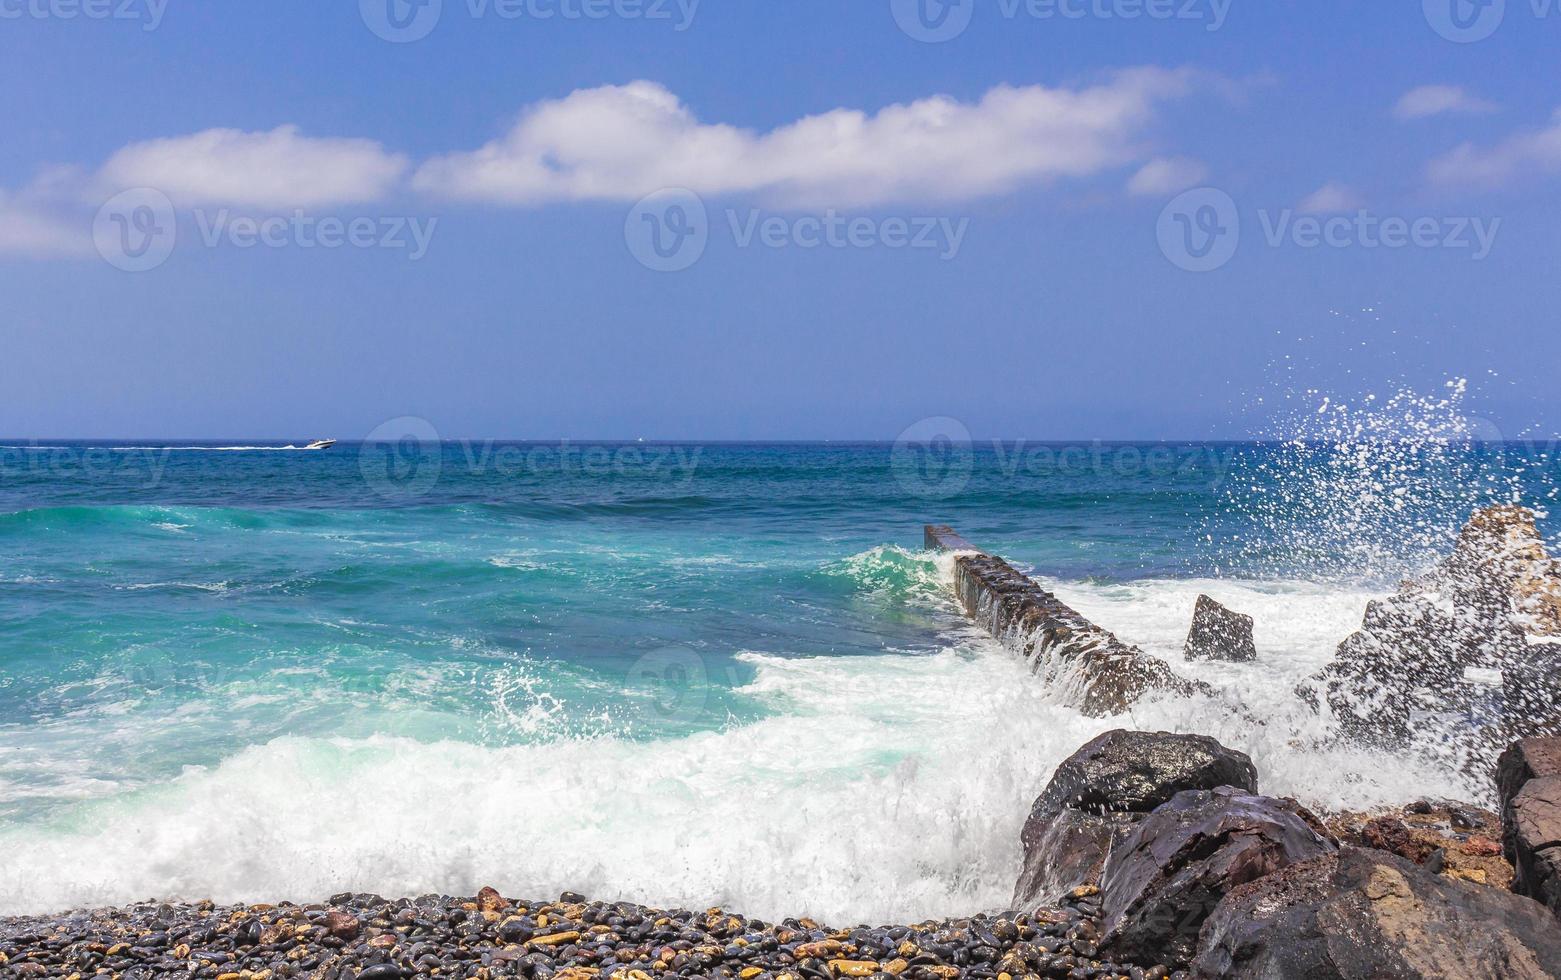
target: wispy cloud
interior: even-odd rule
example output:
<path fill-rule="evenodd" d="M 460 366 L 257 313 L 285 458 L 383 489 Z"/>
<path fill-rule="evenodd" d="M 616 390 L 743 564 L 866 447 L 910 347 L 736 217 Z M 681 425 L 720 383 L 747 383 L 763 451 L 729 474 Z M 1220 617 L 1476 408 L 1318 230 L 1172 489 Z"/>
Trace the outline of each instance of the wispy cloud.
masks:
<path fill-rule="evenodd" d="M 302 208 L 376 201 L 400 181 L 411 165 L 406 157 L 386 151 L 378 142 L 365 139 L 305 137 L 296 126 L 283 126 L 268 132 L 247 132 L 230 129 L 212 129 L 191 135 L 130 144 L 113 155 L 97 173 L 95 184 L 110 191 L 133 187 L 155 187 L 183 207 L 222 204 L 273 209 Z"/>
<path fill-rule="evenodd" d="M 83 221 L 72 223 L 45 202 L 32 199 L 30 195 L 8 194 L 0 190 L 0 253 L 38 257 L 75 257 L 91 253 L 90 225 Z"/>
<path fill-rule="evenodd" d="M 1200 161 L 1183 157 L 1170 157 L 1151 160 L 1136 172 L 1128 181 L 1127 190 L 1134 195 L 1159 195 L 1174 194 L 1192 187 L 1202 182 L 1208 176 L 1208 168 Z"/>
<path fill-rule="evenodd" d="M 1420 119 L 1443 114 L 1483 114 L 1497 111 L 1499 107 L 1495 103 L 1473 96 L 1460 86 L 1448 85 L 1425 85 L 1411 90 L 1399 99 L 1393 110 L 1395 116 L 1402 120 Z"/>
<path fill-rule="evenodd" d="M 1561 173 L 1561 110 L 1557 110 L 1546 126 L 1521 131 L 1492 146 L 1482 147 L 1468 142 L 1430 163 L 1426 170 L 1431 183 L 1447 186 L 1466 185 L 1493 187 L 1504 185 L 1522 176 Z"/>
<path fill-rule="evenodd" d="M 1364 205 L 1364 201 L 1356 191 L 1346 185 L 1336 182 L 1329 182 L 1298 203 L 1297 210 L 1307 214 L 1334 214 L 1358 209 Z"/>
<path fill-rule="evenodd" d="M 848 108 L 806 117 L 766 132 L 698 120 L 693 110 L 662 85 L 647 81 L 582 90 L 528 107 L 507 134 L 477 150 L 433 159 L 418 170 L 413 184 L 422 191 L 452 198 L 525 206 L 557 201 L 632 200 L 664 187 L 685 187 L 701 193 L 757 192 L 782 204 L 857 206 L 893 201 L 967 199 L 1007 192 L 1023 184 L 1089 176 L 1144 161 L 1143 138 L 1160 104 L 1189 94 L 1198 79 L 1193 71 L 1141 68 L 1117 72 L 1098 85 L 1076 88 L 998 86 L 968 104 L 942 95 L 869 112 Z"/>

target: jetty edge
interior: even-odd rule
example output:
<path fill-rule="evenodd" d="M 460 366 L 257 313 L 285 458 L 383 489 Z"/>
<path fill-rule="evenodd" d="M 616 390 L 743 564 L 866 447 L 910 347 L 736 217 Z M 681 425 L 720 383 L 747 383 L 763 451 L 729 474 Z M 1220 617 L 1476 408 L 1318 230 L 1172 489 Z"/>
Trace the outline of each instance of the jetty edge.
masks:
<path fill-rule="evenodd" d="M 948 525 L 928 525 L 924 529 L 927 550 L 955 553 L 955 594 L 968 615 L 999 642 L 1021 654 L 1054 686 L 1071 690 L 1082 713 L 1098 718 L 1123 714 L 1145 695 L 1217 695 L 1210 686 L 1178 676 L 1166 662 L 1118 639 L 1112 632 L 1098 626 L 999 557 L 977 548 Z"/>

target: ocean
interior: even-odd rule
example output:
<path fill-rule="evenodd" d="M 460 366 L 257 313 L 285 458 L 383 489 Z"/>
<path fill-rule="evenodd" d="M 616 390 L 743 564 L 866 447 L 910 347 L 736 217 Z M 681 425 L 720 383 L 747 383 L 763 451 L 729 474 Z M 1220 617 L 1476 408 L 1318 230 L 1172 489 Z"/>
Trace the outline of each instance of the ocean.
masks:
<path fill-rule="evenodd" d="M 1424 442 L 826 444 L 434 443 L 415 439 L 310 452 L 271 446 L 28 444 L 0 447 L 0 869 L 0 915 L 142 900 L 311 901 L 339 892 L 551 895 L 562 890 L 662 906 L 723 907 L 766 918 L 807 914 L 836 923 L 908 921 L 1006 907 L 1020 864 L 1019 827 L 1055 765 L 1093 735 L 1117 726 L 1207 733 L 1254 756 L 1264 791 L 1323 808 L 1364 808 L 1434 795 L 1477 800 L 1487 791 L 1428 754 L 1386 756 L 1328 742 L 1329 728 L 1291 693 L 1359 623 L 1366 603 L 1442 554 L 1476 505 L 1514 498 L 1543 508 L 1557 485 L 1552 457 L 1533 446 Z M 1122 719 L 1089 719 L 968 622 L 951 598 L 951 559 L 922 552 L 922 526 L 942 522 L 1022 568 L 1098 623 L 1224 691 L 1252 712 L 1244 722 L 1190 699 L 1144 704 Z M 1257 665 L 1187 664 L 1180 653 L 1196 596 L 1205 592 L 1256 619 Z"/>

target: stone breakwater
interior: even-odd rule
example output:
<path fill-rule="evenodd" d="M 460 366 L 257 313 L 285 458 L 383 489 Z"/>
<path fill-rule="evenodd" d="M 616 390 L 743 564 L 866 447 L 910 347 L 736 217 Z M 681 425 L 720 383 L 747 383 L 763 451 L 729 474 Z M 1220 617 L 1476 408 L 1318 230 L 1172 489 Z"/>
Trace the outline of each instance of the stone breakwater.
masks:
<path fill-rule="evenodd" d="M 846 977 L 912 980 L 1063 978 L 1124 978 L 1138 980 L 1187 976 L 1164 967 L 1115 963 L 1100 953 L 1100 900 L 1091 887 L 1044 908 L 898 926 L 833 929 L 804 918 L 770 923 L 722 911 L 658 910 L 625 903 L 594 902 L 568 892 L 555 901 L 509 900 L 490 887 L 471 899 L 437 896 L 391 901 L 373 895 L 343 894 L 313 905 L 142 905 L 40 918 L 0 919 L 0 976 L 135 980 L 170 977 L 218 980 L 394 980 L 411 977 L 466 978 L 526 977 L 535 980 L 648 980 L 673 976 L 777 980 L 834 980 Z"/>
<path fill-rule="evenodd" d="M 1165 662 L 1119 640 L 1114 634 L 1096 625 L 999 557 L 981 552 L 947 526 L 929 525 L 924 529 L 927 549 L 955 552 L 955 593 L 968 614 L 992 636 L 1023 655 L 1053 686 L 1067 691 L 1082 712 L 1094 718 L 1122 714 L 1139 698 L 1150 693 L 1214 693 L 1195 682 L 1179 677 Z"/>

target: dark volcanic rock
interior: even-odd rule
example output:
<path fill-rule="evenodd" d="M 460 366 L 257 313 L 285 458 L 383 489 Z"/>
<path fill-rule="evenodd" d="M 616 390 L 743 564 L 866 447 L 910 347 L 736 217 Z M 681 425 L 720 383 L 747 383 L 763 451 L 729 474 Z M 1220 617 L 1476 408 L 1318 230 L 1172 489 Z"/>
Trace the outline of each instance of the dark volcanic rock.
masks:
<path fill-rule="evenodd" d="M 1496 780 L 1500 803 L 1503 810 L 1527 783 L 1535 779 L 1554 777 L 1561 777 L 1561 738 L 1532 738 L 1515 742 L 1502 755 L 1498 761 Z"/>
<path fill-rule="evenodd" d="M 1186 790 L 1233 786 L 1256 792 L 1256 771 L 1249 757 L 1208 737 L 1118 730 L 1098 736 L 1063 762 L 1034 804 L 1022 833 L 1026 861 L 1015 888 L 1014 905 L 1022 907 L 1060 897 L 1079 885 L 1097 884 L 1106 857 L 1146 814 Z"/>
<path fill-rule="evenodd" d="M 1013 904 L 1020 909 L 1055 900 L 1081 886 L 1098 885 L 1106 858 L 1134 829 L 1145 814 L 1124 812 L 1088 812 L 1066 808 L 1046 820 L 1036 821 L 1033 816 L 1026 826 L 1024 837 L 1025 864 L 1015 887 Z"/>
<path fill-rule="evenodd" d="M 986 554 L 961 554 L 955 561 L 955 593 L 968 614 L 989 633 L 1031 660 L 1034 670 L 1056 684 L 1077 688 L 1079 709 L 1091 718 L 1122 714 L 1142 697 L 1159 694 L 1215 694 L 1207 685 L 1179 677 L 1166 662 L 1125 643 L 1072 608 L 1000 558 Z"/>
<path fill-rule="evenodd" d="M 1561 914 L 1561 738 L 1535 738 L 1514 743 L 1500 758 L 1497 768 L 1497 783 L 1502 809 L 1504 851 L 1516 870 L 1512 890 L 1545 903 L 1554 913 Z"/>
<path fill-rule="evenodd" d="M 1318 834 L 1288 802 L 1247 794 L 1227 786 L 1214 791 L 1185 791 L 1147 817 L 1108 858 L 1101 886 L 1103 902 L 1103 948 L 1128 961 L 1186 963 L 1195 952 L 1200 927 L 1228 891 L 1280 869 L 1334 851 L 1338 845 Z"/>
<path fill-rule="evenodd" d="M 1336 853 L 1292 866 L 1231 891 L 1203 925 L 1194 970 L 1198 976 L 1271 980 L 1539 980 L 1561 976 L 1561 932 L 1542 907 L 1519 896 L 1434 875 L 1403 859 L 1380 851 L 1346 848 Z"/>
<path fill-rule="evenodd" d="M 1186 790 L 1232 786 L 1255 793 L 1258 773 L 1248 755 L 1225 747 L 1209 736 L 1117 730 L 1097 736 L 1062 763 L 1032 809 L 1032 817 L 1064 807 L 1149 812 Z"/>
<path fill-rule="evenodd" d="M 1253 620 L 1251 616 L 1233 612 L 1207 595 L 1200 595 L 1196 603 L 1191 628 L 1184 645 L 1184 657 L 1189 660 L 1212 660 L 1228 662 L 1251 662 L 1257 659 L 1253 636 Z"/>

